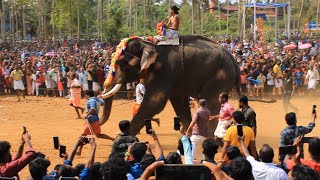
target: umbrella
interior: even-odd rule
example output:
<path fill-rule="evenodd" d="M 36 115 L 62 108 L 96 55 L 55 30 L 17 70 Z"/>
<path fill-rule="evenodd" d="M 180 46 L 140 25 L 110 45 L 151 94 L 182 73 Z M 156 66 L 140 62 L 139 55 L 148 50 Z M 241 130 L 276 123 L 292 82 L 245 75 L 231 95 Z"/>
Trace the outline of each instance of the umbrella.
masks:
<path fill-rule="evenodd" d="M 283 49 L 287 50 L 291 50 L 296 48 L 298 46 L 294 44 L 290 44 L 283 47 L 285 48 Z"/>
<path fill-rule="evenodd" d="M 57 56 L 60 55 L 56 52 L 48 52 L 44 55 L 47 56 Z"/>
<path fill-rule="evenodd" d="M 304 44 L 300 46 L 299 45 L 299 49 L 307 49 L 312 47 L 313 46 L 309 43 L 306 43 Z"/>

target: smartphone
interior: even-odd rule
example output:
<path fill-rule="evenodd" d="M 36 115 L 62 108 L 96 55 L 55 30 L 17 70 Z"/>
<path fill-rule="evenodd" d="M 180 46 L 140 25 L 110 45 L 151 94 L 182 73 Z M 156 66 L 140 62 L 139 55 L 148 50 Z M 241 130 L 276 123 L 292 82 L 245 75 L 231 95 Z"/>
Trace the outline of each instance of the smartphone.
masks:
<path fill-rule="evenodd" d="M 23 134 L 26 134 L 27 133 L 27 129 L 24 125 L 23 127 Z"/>
<path fill-rule="evenodd" d="M 244 125 L 241 124 L 237 125 L 237 130 L 238 136 L 242 137 L 243 135 L 243 126 Z"/>
<path fill-rule="evenodd" d="M 316 114 L 316 105 L 313 105 L 313 107 L 312 114 Z"/>
<path fill-rule="evenodd" d="M 174 117 L 174 130 L 178 131 L 179 129 L 180 131 L 181 123 L 180 125 L 181 121 L 181 117 L 177 116 L 178 117 Z"/>
<path fill-rule="evenodd" d="M 66 154 L 66 146 L 62 145 L 60 145 L 60 153 L 59 151 L 60 158 L 64 157 L 61 155 Z"/>
<path fill-rule="evenodd" d="M 292 155 L 297 153 L 297 149 L 296 146 L 290 145 L 287 146 L 279 147 L 279 154 L 287 154 Z"/>
<path fill-rule="evenodd" d="M 146 131 L 147 134 L 151 134 L 152 127 L 151 123 L 151 119 L 145 119 L 145 123 Z"/>
<path fill-rule="evenodd" d="M 59 149 L 59 137 L 55 136 L 54 138 L 53 136 L 54 149 Z"/>
<path fill-rule="evenodd" d="M 173 164 L 165 164 L 165 165 L 158 167 L 155 172 L 156 176 L 156 180 L 174 180 L 178 179 L 191 180 L 210 180 L 212 179 L 212 175 L 210 170 L 206 167 L 202 165 L 191 165 Z"/>
<path fill-rule="evenodd" d="M 301 141 L 303 143 L 309 143 L 309 139 L 310 140 L 314 137 L 303 137 Z"/>

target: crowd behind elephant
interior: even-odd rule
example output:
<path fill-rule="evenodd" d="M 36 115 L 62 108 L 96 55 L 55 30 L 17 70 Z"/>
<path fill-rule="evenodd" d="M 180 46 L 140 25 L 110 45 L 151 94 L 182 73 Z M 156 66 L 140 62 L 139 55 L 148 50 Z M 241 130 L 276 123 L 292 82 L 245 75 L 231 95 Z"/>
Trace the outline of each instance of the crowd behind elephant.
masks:
<path fill-rule="evenodd" d="M 192 122 L 193 127 L 179 139 L 176 151 L 165 155 L 160 142 L 165 140 L 158 137 L 154 129 L 149 132 L 153 142 L 142 141 L 129 134 L 131 123 L 126 120 L 120 121 L 119 126 L 121 133 L 113 143 L 112 153 L 102 163 L 94 161 L 97 145 L 93 137 L 79 137 L 70 153 L 61 154 L 61 164 L 56 165 L 53 169 L 49 169 L 50 161 L 43 153 L 34 151 L 31 141 L 31 132 L 24 132 L 21 138 L 21 145 L 15 157 L 11 157 L 11 144 L 6 141 L 0 141 L 0 177 L 18 177 L 18 173 L 27 165 L 30 173 L 30 179 L 38 180 L 47 179 L 61 179 L 65 178 L 101 180 L 152 179 L 161 176 L 160 169 L 169 164 L 174 164 L 183 167 L 182 165 L 201 164 L 208 168 L 210 173 L 201 172 L 213 179 L 282 179 L 289 179 L 289 176 L 296 180 L 305 179 L 315 180 L 319 179 L 320 168 L 320 139 L 316 136 L 305 141 L 303 136 L 312 131 L 315 125 L 316 112 L 313 112 L 313 121 L 307 126 L 297 126 L 297 116 L 293 113 L 288 113 L 284 118 L 288 126 L 284 128 L 281 134 L 280 144 L 282 144 L 284 157 L 279 157 L 280 165 L 274 164 L 275 152 L 269 145 L 265 144 L 256 153 L 255 144 L 255 133 L 252 129 L 251 124 L 245 125 L 244 121 L 248 118 L 245 111 L 234 111 L 229 114 L 232 122 L 225 132 L 228 138 L 222 137 L 222 145 L 212 139 L 204 138 L 198 146 L 202 151 L 193 151 L 194 144 L 189 137 L 193 135 L 200 135 L 205 126 L 198 124 L 200 120 L 195 117 Z M 102 90 L 103 83 L 110 70 L 110 58 L 115 48 L 97 41 L 92 41 L 81 43 L 75 43 L 66 41 L 53 47 L 39 43 L 23 44 L 13 48 L 4 48 L 0 52 L 1 69 L 0 74 L 0 93 L 5 94 L 13 93 L 12 78 L 12 71 L 22 68 L 23 80 L 27 95 L 62 97 L 68 96 L 71 74 L 75 74 L 79 80 L 83 91 L 92 90 L 98 92 Z M 281 41 L 274 45 L 270 44 L 264 46 L 245 42 L 227 40 L 219 42 L 232 53 L 238 64 L 241 71 L 241 88 L 242 94 L 252 97 L 276 97 L 283 94 L 298 96 L 313 95 L 320 79 L 318 71 L 319 63 L 317 56 L 320 43 L 316 40 L 302 39 L 295 42 Z M 84 144 L 91 144 L 91 149 L 87 163 L 74 165 L 73 163 L 78 147 Z M 196 113 L 207 111 L 205 103 L 199 101 L 200 105 L 195 105 Z M 178 171 L 164 171 L 163 178 L 168 178 L 168 174 L 185 176 Z M 303 143 L 309 143 L 308 152 L 310 159 L 304 158 Z M 243 132 L 242 136 L 237 132 L 238 125 L 243 125 Z M 243 108 L 246 102 L 242 96 L 238 104 Z M 224 157 L 216 157 L 220 145 Z M 127 84 L 127 90 L 134 90 L 134 84 Z M 127 98 L 132 98 L 135 93 L 127 93 Z M 300 48 L 305 44 L 311 44 L 306 48 Z M 223 103 L 228 103 L 227 94 Z M 215 118 L 209 116 L 205 122 Z M 149 146 L 154 146 L 153 152 Z M 203 158 L 195 158 L 195 152 L 197 156 Z M 190 176 L 194 175 L 191 170 Z"/>
<path fill-rule="evenodd" d="M 18 67 L 22 68 L 23 77 L 22 79 L 26 90 L 25 94 L 29 96 L 39 96 L 62 97 L 68 96 L 71 82 L 71 74 L 75 74 L 81 84 L 83 93 L 90 89 L 97 92 L 103 90 L 103 83 L 110 70 L 111 56 L 115 50 L 115 46 L 94 40 L 91 40 L 79 42 L 73 41 L 64 41 L 56 43 L 54 46 L 47 43 L 30 42 L 11 45 L 6 45 L 2 44 L 2 48 L 0 52 L 0 94 L 10 94 L 14 93 L 12 76 L 11 75 L 12 71 Z M 271 43 L 265 44 L 242 42 L 236 39 L 232 40 L 229 38 L 218 42 L 230 51 L 238 63 L 241 73 L 241 93 L 253 97 L 257 97 L 261 98 L 270 97 L 275 98 L 279 97 L 284 93 L 284 89 L 283 72 L 286 70 L 293 81 L 290 86 L 292 96 L 301 96 L 312 95 L 318 86 L 320 68 L 318 54 L 320 43 L 317 39 L 311 37 L 295 40 L 278 40 L 273 44 Z M 128 83 L 124 90 L 128 92 L 121 97 L 133 98 L 136 83 Z M 295 48 L 286 49 L 285 46 L 296 45 Z M 311 44 L 306 48 L 299 48 L 307 44 Z"/>

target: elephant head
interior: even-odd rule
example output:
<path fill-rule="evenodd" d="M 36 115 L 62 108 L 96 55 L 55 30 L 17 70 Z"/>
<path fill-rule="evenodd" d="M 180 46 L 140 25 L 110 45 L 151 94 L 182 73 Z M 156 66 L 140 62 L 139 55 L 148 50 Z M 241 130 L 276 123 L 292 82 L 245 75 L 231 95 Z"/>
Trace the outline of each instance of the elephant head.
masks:
<path fill-rule="evenodd" d="M 132 82 L 138 80 L 141 73 L 149 68 L 151 64 L 155 63 L 157 55 L 155 45 L 149 42 L 144 41 L 137 37 L 125 39 L 124 38 L 118 46 L 116 51 L 113 55 L 112 60 L 110 67 L 110 72 L 106 80 L 104 90 L 100 96 L 105 100 L 103 115 L 101 118 L 101 125 L 105 123 L 108 119 L 110 115 L 113 98 L 115 94 L 119 91 L 122 86 L 129 82 Z"/>

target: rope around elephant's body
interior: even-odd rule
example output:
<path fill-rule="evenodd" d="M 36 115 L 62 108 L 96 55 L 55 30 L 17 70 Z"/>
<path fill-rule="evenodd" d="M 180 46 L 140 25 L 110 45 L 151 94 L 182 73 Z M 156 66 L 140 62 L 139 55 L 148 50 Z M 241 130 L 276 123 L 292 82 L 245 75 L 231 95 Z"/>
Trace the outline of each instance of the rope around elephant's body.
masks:
<path fill-rule="evenodd" d="M 180 49 L 181 61 L 182 68 L 182 72 L 184 72 L 184 60 L 183 62 L 184 56 L 184 46 L 183 48 L 184 45 L 182 36 L 180 39 L 181 39 Z"/>

